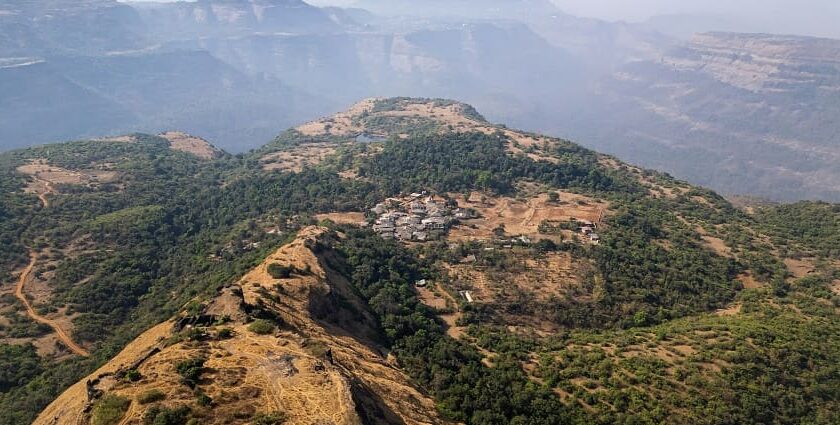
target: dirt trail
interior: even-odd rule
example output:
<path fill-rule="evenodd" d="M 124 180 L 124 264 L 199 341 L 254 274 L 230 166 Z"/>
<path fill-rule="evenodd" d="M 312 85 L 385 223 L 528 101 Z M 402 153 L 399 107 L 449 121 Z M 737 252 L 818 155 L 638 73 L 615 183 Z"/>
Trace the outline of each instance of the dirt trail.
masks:
<path fill-rule="evenodd" d="M 49 207 L 49 201 L 46 195 L 55 193 L 52 183 L 46 180 L 40 178 L 36 176 L 32 176 L 34 180 L 43 183 L 47 191 L 41 192 L 39 191 L 35 193 L 39 199 L 42 203 L 44 208 Z"/>
<path fill-rule="evenodd" d="M 78 355 L 85 357 L 89 357 L 89 352 L 74 342 L 57 323 L 38 314 L 25 296 L 25 285 L 31 274 L 37 261 L 37 253 L 30 249 L 30 262 L 20 275 L 19 280 L 16 286 L 15 295 L 24 305 L 28 316 L 37 322 L 45 324 L 51 327 L 61 341 L 72 351 Z M 46 193 L 53 193 L 51 183 L 35 178 L 45 183 L 48 192 L 44 193 L 38 193 L 38 196 L 45 208 L 49 206 L 49 202 L 46 197 Z"/>
<path fill-rule="evenodd" d="M 16 287 L 15 295 L 24 305 L 27 311 L 28 316 L 37 322 L 45 324 L 51 327 L 60 339 L 70 350 L 79 355 L 85 357 L 89 356 L 89 352 L 75 343 L 60 327 L 57 323 L 42 316 L 37 313 L 27 299 L 25 295 L 25 284 L 32 272 L 37 260 L 37 255 L 34 251 L 30 251 L 30 263 L 24 270 L 20 276 L 18 283 Z"/>

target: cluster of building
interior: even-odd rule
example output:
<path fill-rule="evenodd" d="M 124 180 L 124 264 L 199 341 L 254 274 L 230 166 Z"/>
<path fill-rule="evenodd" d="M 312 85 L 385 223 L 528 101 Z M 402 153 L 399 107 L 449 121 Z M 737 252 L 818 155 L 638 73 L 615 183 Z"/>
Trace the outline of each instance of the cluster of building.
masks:
<path fill-rule="evenodd" d="M 468 211 L 459 208 L 451 209 L 444 202 L 426 194 L 413 193 L 406 199 L 390 199 L 383 203 L 378 204 L 370 210 L 377 216 L 372 228 L 375 232 L 385 239 L 397 239 L 405 241 L 426 241 L 446 232 L 457 219 L 465 219 L 472 218 L 472 214 Z"/>
<path fill-rule="evenodd" d="M 600 241 L 600 236 L 596 233 L 597 225 L 593 223 L 578 220 L 581 224 L 580 231 L 584 236 L 589 238 L 590 241 L 594 244 L 598 244 Z"/>

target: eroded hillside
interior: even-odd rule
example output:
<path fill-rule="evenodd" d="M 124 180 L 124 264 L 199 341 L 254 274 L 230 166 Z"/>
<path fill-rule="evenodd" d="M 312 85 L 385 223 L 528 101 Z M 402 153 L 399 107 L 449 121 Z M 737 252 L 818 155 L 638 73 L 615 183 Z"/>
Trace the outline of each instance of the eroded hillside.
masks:
<path fill-rule="evenodd" d="M 328 231 L 322 228 L 310 227 L 301 230 L 296 239 L 273 253 L 260 265 L 189 314 L 158 325 L 130 344 L 114 359 L 56 399 L 36 420 L 35 424 L 74 424 L 97 420 L 105 414 L 110 400 L 124 400 L 121 424 L 142 423 L 147 418 L 187 408 L 189 417 L 199 418 L 206 423 L 251 423 L 258 418 L 282 416 L 288 424 L 445 423 L 437 415 L 433 401 L 416 389 L 376 341 L 376 322 L 342 275 L 329 265 L 342 260 L 319 241 Z M 193 375 L 185 376 L 183 364 L 195 361 Z M 281 267 L 286 275 L 276 274 Z"/>
<path fill-rule="evenodd" d="M 586 141 L 587 146 L 617 155 L 626 161 L 669 172 L 698 184 L 711 187 L 726 194 L 748 194 L 781 201 L 805 199 L 840 200 L 837 188 L 840 175 L 837 165 L 839 155 L 831 122 L 838 112 L 835 100 L 840 81 L 840 44 L 837 40 L 762 34 L 707 33 L 694 36 L 690 41 L 663 52 L 656 59 L 628 63 L 599 87 L 599 94 L 581 111 L 579 124 L 558 130 Z"/>

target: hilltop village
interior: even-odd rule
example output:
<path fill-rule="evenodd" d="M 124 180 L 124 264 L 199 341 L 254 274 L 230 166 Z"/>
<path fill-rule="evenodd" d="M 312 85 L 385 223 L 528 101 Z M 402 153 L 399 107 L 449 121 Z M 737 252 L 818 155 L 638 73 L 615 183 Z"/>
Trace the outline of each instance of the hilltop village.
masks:
<path fill-rule="evenodd" d="M 406 242 L 425 242 L 445 238 L 455 226 L 474 226 L 474 220 L 485 218 L 474 208 L 461 207 L 456 199 L 444 198 L 423 192 L 400 197 L 390 198 L 374 206 L 370 211 L 371 219 L 362 223 L 363 226 L 369 226 L 384 239 L 394 239 Z M 588 240 L 594 244 L 598 244 L 601 238 L 596 232 L 597 224 L 586 220 L 572 218 L 565 222 L 544 221 L 539 227 L 539 233 L 545 235 L 560 234 L 560 230 L 572 231 L 579 234 L 581 239 Z M 495 242 L 502 242 L 508 244 L 529 245 L 532 241 L 530 236 L 523 234 L 507 238 L 504 227 L 500 226 L 495 232 Z"/>
<path fill-rule="evenodd" d="M 376 217 L 372 229 L 384 239 L 398 239 L 402 241 L 414 241 L 423 242 L 440 238 L 459 220 L 477 218 L 477 213 L 473 210 L 458 208 L 457 201 L 437 198 L 425 193 L 413 193 L 403 198 L 391 198 L 382 203 L 377 204 L 371 211 Z"/>

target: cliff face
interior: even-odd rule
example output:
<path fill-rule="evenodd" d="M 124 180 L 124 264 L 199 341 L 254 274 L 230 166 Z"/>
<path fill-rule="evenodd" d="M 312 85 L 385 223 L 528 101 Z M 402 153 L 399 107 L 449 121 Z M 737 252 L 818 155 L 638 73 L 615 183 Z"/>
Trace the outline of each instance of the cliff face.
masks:
<path fill-rule="evenodd" d="M 681 72 L 697 72 L 709 75 L 721 82 L 753 92 L 795 94 L 797 90 L 823 90 L 831 92 L 840 92 L 840 41 L 827 39 L 755 34 L 708 33 L 696 35 L 687 46 L 675 50 L 663 58 L 663 64 Z"/>
<path fill-rule="evenodd" d="M 77 1 L 58 0 L 18 1 L 2 0 L 0 4 L 0 57 L 28 57 L 55 54 L 72 54 L 93 55 L 102 54 L 110 51 L 135 49 L 143 46 L 144 39 L 140 17 L 133 8 L 113 0 L 92 0 Z"/>
<path fill-rule="evenodd" d="M 153 409 L 188 407 L 192 416 L 208 423 L 249 423 L 262 414 L 281 413 L 289 424 L 331 423 L 336 424 L 422 424 L 442 423 L 430 398 L 416 389 L 376 343 L 375 321 L 341 275 L 331 267 L 341 262 L 337 255 L 321 245 L 323 238 L 334 237 L 321 228 L 311 227 L 301 231 L 296 240 L 281 248 L 236 283 L 221 290 L 218 296 L 203 305 L 200 313 L 175 318 L 148 331 L 126 347 L 121 354 L 90 376 L 69 389 L 42 412 L 35 424 L 83 424 L 97 413 L 98 405 L 104 398 L 116 396 L 130 402 L 121 423 L 139 423 Z M 180 364 L 189 359 L 204 359 L 200 374 L 190 388 L 178 370 Z M 269 265 L 281 265 L 294 270 L 287 279 L 275 279 L 268 271 Z M 250 324 L 257 317 L 275 327 L 257 333 Z M 142 396 L 158 391 L 157 400 L 150 402 Z M 139 372 L 139 379 L 126 379 L 128 370 Z M 210 397 L 202 402 L 197 393 Z"/>
<path fill-rule="evenodd" d="M 570 127 L 570 136 L 589 141 L 588 145 L 638 164 L 667 171 L 675 175 L 729 194 L 748 193 L 778 200 L 791 200 L 807 198 L 840 199 L 840 149 L 836 142 L 837 127 L 836 118 L 840 112 L 837 96 L 840 91 L 840 41 L 800 37 L 742 34 L 709 33 L 696 36 L 691 42 L 668 51 L 656 60 L 639 61 L 626 65 L 610 78 L 601 82 L 596 95 L 582 109 L 578 126 Z"/>
<path fill-rule="evenodd" d="M 270 34 L 279 32 L 312 33 L 336 31 L 342 27 L 324 10 L 310 5 L 300 0 L 202 0 L 194 2 L 181 2 L 174 4 L 151 4 L 135 3 L 134 5 L 149 28 L 152 37 L 162 40 L 185 37 L 202 37 L 224 35 L 238 35 L 259 32 Z"/>

